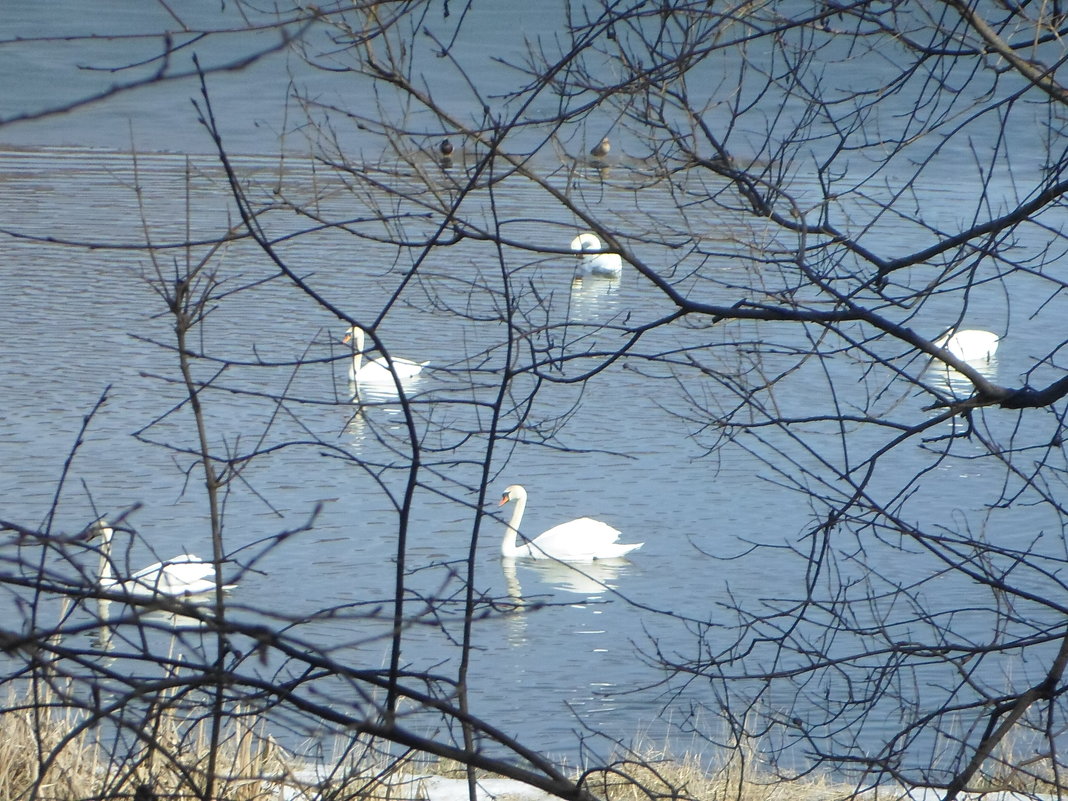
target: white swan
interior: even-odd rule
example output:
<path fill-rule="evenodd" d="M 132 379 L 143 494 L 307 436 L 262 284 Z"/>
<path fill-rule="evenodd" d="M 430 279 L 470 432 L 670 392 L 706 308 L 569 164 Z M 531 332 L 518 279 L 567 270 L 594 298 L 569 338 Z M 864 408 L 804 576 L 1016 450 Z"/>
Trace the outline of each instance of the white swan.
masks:
<path fill-rule="evenodd" d="M 516 546 L 516 538 L 528 498 L 525 489 L 519 485 L 511 485 L 504 490 L 499 506 L 515 500 L 516 505 L 511 518 L 507 525 L 501 548 L 502 556 L 508 558 L 522 557 L 537 559 L 554 559 L 567 562 L 577 562 L 620 557 L 641 547 L 645 543 L 623 544 L 617 542 L 621 532 L 605 523 L 585 517 L 559 524 L 522 546 Z"/>
<path fill-rule="evenodd" d="M 989 361 L 996 353 L 1000 338 L 996 333 L 977 329 L 967 329 L 946 335 L 936 340 L 933 344 L 945 349 L 954 356 L 963 361 Z"/>
<path fill-rule="evenodd" d="M 94 523 L 90 537 L 102 537 L 98 583 L 102 590 L 120 593 L 139 598 L 149 598 L 159 595 L 178 597 L 214 592 L 216 586 L 214 565 L 192 554 L 181 554 L 163 562 L 157 562 L 133 573 L 128 579 L 122 580 L 115 577 L 112 566 L 111 549 L 113 530 L 104 519 Z M 223 590 L 233 589 L 236 585 L 224 585 Z"/>
<path fill-rule="evenodd" d="M 591 149 L 590 154 L 594 159 L 602 159 L 607 156 L 611 149 L 611 143 L 607 136 Z"/>
<path fill-rule="evenodd" d="M 343 339 L 343 344 L 354 340 L 354 353 L 349 372 L 349 380 L 357 383 L 366 382 L 382 383 L 387 382 L 393 383 L 393 373 L 390 369 L 390 363 L 383 358 L 369 358 L 366 364 L 362 364 L 365 336 L 364 330 L 353 325 Z M 427 362 L 418 363 L 407 359 L 392 357 L 391 362 L 398 378 L 403 381 L 419 375 Z"/>
<path fill-rule="evenodd" d="M 603 252 L 604 245 L 598 237 L 591 232 L 584 232 L 573 239 L 570 245 L 572 250 L 580 252 L 579 272 L 584 275 L 616 277 L 620 275 L 622 270 L 622 260 L 619 254 L 607 252 Z"/>

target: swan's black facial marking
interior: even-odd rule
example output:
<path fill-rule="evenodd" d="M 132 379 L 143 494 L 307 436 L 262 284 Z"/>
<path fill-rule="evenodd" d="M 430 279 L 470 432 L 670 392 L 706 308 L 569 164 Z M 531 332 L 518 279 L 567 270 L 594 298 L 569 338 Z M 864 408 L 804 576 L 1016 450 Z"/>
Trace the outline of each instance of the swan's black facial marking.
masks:
<path fill-rule="evenodd" d="M 511 500 L 509 494 L 506 490 L 502 495 L 500 502 L 499 501 L 499 506 L 503 506 Z"/>

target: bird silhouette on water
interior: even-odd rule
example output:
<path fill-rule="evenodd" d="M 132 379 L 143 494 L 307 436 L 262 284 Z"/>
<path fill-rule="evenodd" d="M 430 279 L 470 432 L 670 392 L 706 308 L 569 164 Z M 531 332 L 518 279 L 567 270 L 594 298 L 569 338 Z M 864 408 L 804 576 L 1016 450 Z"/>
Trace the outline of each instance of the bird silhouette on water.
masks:
<path fill-rule="evenodd" d="M 451 141 L 446 138 L 439 143 L 438 148 L 441 158 L 440 163 L 443 168 L 448 168 L 452 166 L 452 155 L 454 151 L 454 147 Z"/>

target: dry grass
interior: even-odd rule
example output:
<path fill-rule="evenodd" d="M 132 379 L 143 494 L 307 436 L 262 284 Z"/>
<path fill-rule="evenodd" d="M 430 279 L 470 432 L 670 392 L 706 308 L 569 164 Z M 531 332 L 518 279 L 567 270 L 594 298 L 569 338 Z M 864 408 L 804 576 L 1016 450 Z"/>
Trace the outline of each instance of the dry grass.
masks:
<path fill-rule="evenodd" d="M 608 767 L 584 772 L 579 778 L 592 794 L 607 801 L 857 801 L 908 801 L 915 793 L 890 781 L 860 789 L 855 783 L 833 780 L 816 773 L 801 779 L 785 780 L 762 762 L 758 746 L 751 744 L 733 750 L 723 763 L 711 768 L 697 755 L 679 756 L 649 749 L 629 758 L 618 760 Z M 1059 795 L 1048 758 L 1006 759 L 988 761 L 988 771 L 978 776 L 962 797 L 977 798 L 981 793 L 1014 792 L 1024 795 Z M 344 797 L 390 801 L 426 798 L 419 793 L 419 778 L 430 775 L 465 781 L 467 774 L 466 766 L 455 762 L 425 762 L 420 760 L 402 761 L 392 764 L 380 783 L 368 783 L 360 794 Z M 475 771 L 478 779 L 494 778 L 482 771 Z M 500 801 L 506 796 L 495 796 Z"/>
<path fill-rule="evenodd" d="M 147 801 L 154 797 L 194 799 L 207 783 L 210 720 L 202 718 L 191 722 L 166 705 L 148 716 L 144 731 L 152 733 L 120 758 L 109 757 L 101 744 L 95 740 L 96 730 L 81 727 L 88 715 L 60 702 L 56 693 L 46 688 L 35 698 L 10 698 L 0 713 L 0 801 L 39 799 L 46 801 L 72 801 L 89 798 L 127 798 Z M 260 724 L 239 714 L 227 716 L 217 761 L 214 797 L 223 801 L 270 801 L 278 796 L 277 779 L 287 774 L 285 753 L 268 737 L 263 736 Z"/>
<path fill-rule="evenodd" d="M 1014 739 L 1009 739 L 986 761 L 969 789 L 976 793 L 1006 791 L 1032 795 L 1063 795 L 1066 788 L 1064 766 L 1058 766 L 1048 753 L 1022 753 L 1021 743 Z"/>
<path fill-rule="evenodd" d="M 586 785 L 591 792 L 607 801 L 656 801 L 661 798 L 676 801 L 821 801 L 854 797 L 855 786 L 834 783 L 820 777 L 812 777 L 801 780 L 785 781 L 764 769 L 753 751 L 745 749 L 733 752 L 728 760 L 720 766 L 709 769 L 697 756 L 689 755 L 678 757 L 656 752 L 645 752 L 638 758 L 617 762 L 609 768 L 586 773 Z"/>
<path fill-rule="evenodd" d="M 69 711 L 49 706 L 9 702 L 0 716 L 0 798 L 4 801 L 27 798 L 72 799 L 84 797 L 86 788 L 94 786 L 100 769 L 96 749 L 86 742 L 85 736 L 66 741 L 75 726 L 75 716 Z"/>
<path fill-rule="evenodd" d="M 733 751 L 731 757 L 718 767 L 711 769 L 696 755 L 677 756 L 647 748 L 637 755 L 615 762 L 607 768 L 587 771 L 578 777 L 592 794 L 607 801 L 657 801 L 664 798 L 673 801 L 826 801 L 856 797 L 856 786 L 834 783 L 820 777 L 786 782 L 764 768 L 754 748 Z M 465 781 L 468 769 L 460 763 L 440 761 L 429 764 L 414 761 L 400 772 L 407 776 L 430 775 Z M 475 772 L 478 779 L 493 778 L 481 771 Z"/>
<path fill-rule="evenodd" d="M 167 698 L 145 718 L 147 725 L 127 753 L 109 755 L 89 729 L 79 729 L 86 715 L 60 702 L 59 694 L 47 689 L 30 698 L 10 698 L 0 714 L 0 801 L 73 801 L 108 798 L 148 801 L 158 798 L 193 801 L 205 792 L 210 741 L 210 719 L 192 719 Z M 223 801 L 277 801 L 282 797 L 321 801 L 403 801 L 426 798 L 421 785 L 428 775 L 464 780 L 467 768 L 454 762 L 428 763 L 413 756 L 398 758 L 368 748 L 358 753 L 350 749 L 328 764 L 302 765 L 264 733 L 262 719 L 236 710 L 227 716 L 216 762 L 213 798 Z M 587 790 L 606 801 L 832 801 L 857 798 L 857 787 L 816 777 L 784 782 L 762 764 L 757 746 L 734 749 L 724 763 L 711 769 L 694 755 L 678 756 L 650 750 L 603 768 L 584 772 L 580 778 Z M 1046 758 L 1022 759 L 1003 754 L 969 790 L 975 792 L 1002 790 L 1048 794 L 1057 790 Z M 880 799 L 903 795 L 886 786 L 879 791 Z"/>

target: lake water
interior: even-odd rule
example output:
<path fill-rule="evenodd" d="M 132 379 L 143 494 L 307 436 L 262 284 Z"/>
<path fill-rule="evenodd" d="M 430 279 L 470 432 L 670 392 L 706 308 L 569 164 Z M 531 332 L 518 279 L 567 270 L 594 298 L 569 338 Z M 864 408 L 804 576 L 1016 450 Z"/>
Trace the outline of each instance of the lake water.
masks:
<path fill-rule="evenodd" d="M 531 534 L 578 515 L 601 518 L 645 546 L 628 560 L 574 568 L 500 561 L 501 519 L 484 517 L 477 547 L 475 593 L 518 604 L 475 622 L 471 710 L 529 746 L 576 760 L 640 738 L 706 751 L 722 731 L 715 715 L 723 685 L 704 678 L 670 681 L 649 657 L 714 660 L 748 629 L 730 610 L 736 604 L 763 615 L 804 596 L 814 510 L 789 484 L 821 458 L 859 460 L 888 438 L 858 424 L 844 456 L 835 428 L 812 422 L 810 435 L 834 456 L 808 452 L 776 429 L 723 443 L 716 424 L 738 401 L 730 382 L 794 365 L 790 349 L 811 347 L 802 329 L 750 324 L 706 326 L 697 321 L 658 328 L 585 385 L 545 382 L 525 413 L 506 414 L 504 424 L 522 429 L 495 442 L 486 497 L 494 502 L 508 483 L 524 483 L 531 495 L 523 530 Z M 211 552 L 205 502 L 188 455 L 175 450 L 194 444 L 173 354 L 173 327 L 153 283 L 157 274 L 172 278 L 188 252 L 161 246 L 216 236 L 235 218 L 222 172 L 190 108 L 191 80 L 98 105 L 71 118 L 0 126 L 0 217 L 6 232 L 1 273 L 0 489 L 6 520 L 42 522 L 86 414 L 105 393 L 108 400 L 90 422 L 57 505 L 56 529 L 77 530 L 98 512 L 113 515 L 136 504 L 132 566 L 184 550 Z M 234 360 L 204 397 L 210 435 L 219 450 L 266 452 L 249 463 L 225 501 L 225 545 L 240 563 L 266 550 L 232 595 L 234 613 L 250 621 L 298 620 L 294 634 L 337 660 L 367 668 L 384 666 L 399 524 L 393 500 L 407 481 L 407 432 L 397 403 L 364 391 L 364 404 L 352 403 L 340 322 L 277 274 L 262 252 L 245 239 L 214 254 L 221 291 L 194 345 L 216 359 Z M 440 599 L 452 614 L 419 618 L 404 635 L 403 664 L 448 675 L 457 669 L 463 566 L 475 527 L 488 409 L 503 361 L 501 266 L 494 248 L 473 240 L 430 251 L 410 282 L 413 254 L 337 231 L 281 240 L 308 220 L 275 215 L 265 221 L 287 263 L 317 292 L 360 321 L 374 322 L 397 287 L 408 286 L 377 330 L 393 354 L 431 363 L 410 390 L 423 467 L 408 532 L 408 613 L 416 616 L 427 598 Z M 656 288 L 628 268 L 619 281 L 573 280 L 568 256 L 505 249 L 522 344 L 542 348 L 539 358 L 591 356 L 544 369 L 550 379 L 574 378 L 624 341 L 618 326 L 650 322 L 671 310 Z M 933 530 L 972 531 L 1020 547 L 1048 531 L 1038 549 L 1051 561 L 1064 560 L 1059 520 L 1038 508 L 988 509 L 1003 490 L 1006 472 L 966 447 L 945 458 L 915 444 L 884 458 L 870 490 L 888 498 L 919 470 L 931 471 L 901 507 L 902 518 Z M 295 151 L 280 167 L 275 71 L 288 64 L 283 54 L 245 75 L 223 75 L 216 86 L 236 167 L 257 203 L 269 202 L 277 186 L 333 219 L 366 216 L 367 201 Z M 844 404 L 863 401 L 871 389 L 855 356 L 840 353 L 783 381 L 775 395 L 783 415 L 807 415 L 834 386 Z M 493 198 L 506 235 L 531 247 L 566 248 L 575 226 L 532 187 L 510 182 Z M 645 176 L 623 161 L 608 175 L 582 173 L 577 182 L 610 220 L 673 214 L 676 197 L 657 184 L 634 191 Z M 676 266 L 672 250 L 644 247 L 641 258 L 687 273 L 708 302 L 731 303 L 753 267 L 740 257 Z M 862 544 L 882 583 L 903 585 L 945 568 L 881 530 Z M 1000 382 L 1014 385 L 1046 349 L 1042 316 L 1020 322 L 986 370 Z M 987 593 L 951 572 L 921 595 L 932 615 L 975 594 L 974 611 L 960 611 L 958 627 L 979 641 L 990 628 Z M 772 718 L 806 718 L 843 688 L 827 678 L 811 686 L 764 689 L 754 712 Z M 51 44 L 27 45 L 33 76 L 0 110 L 6 118 L 36 97 L 48 103 L 71 63 L 54 62 Z M 972 297 L 965 323 L 1003 331 L 1008 322 L 1003 288 Z M 970 187 L 945 184 L 924 197 L 932 224 L 970 201 Z M 727 255 L 744 229 L 718 218 L 697 233 Z M 899 721 L 878 706 L 857 747 L 874 749 Z M 911 392 L 885 400 L 904 420 L 923 420 L 930 397 Z M 949 297 L 915 322 L 935 332 L 959 311 Z M 757 647 L 746 671 L 738 663 L 727 669 L 751 693 L 744 674 L 772 667 L 775 657 Z M 43 25 L 36 4 L 15 3 L 16 35 Z M 862 563 L 843 559 L 826 586 L 866 576 Z M 836 743 L 856 729 L 816 722 L 810 736 Z M 157 20 L 117 14 L 103 24 L 151 30 Z M 994 435 L 1006 435 L 1018 418 L 996 412 L 984 418 Z M 1042 667 L 1023 663 L 990 667 L 1016 679 Z M 521 374 L 511 390 L 517 409 L 535 385 Z M 301 526 L 320 504 L 313 527 L 266 548 L 281 532 Z M 1038 307 L 1042 287 L 1012 295 L 1025 309 Z M 332 704 L 360 710 L 362 700 L 340 688 Z M 559 170 L 557 154 L 543 153 L 535 165 Z M 221 366 L 216 360 L 195 367 L 205 381 Z M 156 262 L 144 251 L 143 213 Z M 79 34 L 95 28 L 71 10 Z M 440 176 L 442 192 L 464 167 Z M 519 352 L 513 365 L 530 365 L 531 352 Z M 849 490 L 827 487 L 829 499 Z"/>

